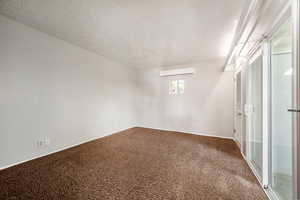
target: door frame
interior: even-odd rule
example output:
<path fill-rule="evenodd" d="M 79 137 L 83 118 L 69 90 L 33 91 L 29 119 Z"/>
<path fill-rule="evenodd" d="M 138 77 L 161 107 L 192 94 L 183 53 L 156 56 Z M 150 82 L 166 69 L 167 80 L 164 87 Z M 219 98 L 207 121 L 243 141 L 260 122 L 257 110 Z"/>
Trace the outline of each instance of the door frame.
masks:
<path fill-rule="evenodd" d="M 271 105 L 271 41 L 275 32 L 279 29 L 281 25 L 285 23 L 290 17 L 293 24 L 296 18 L 298 21 L 298 29 L 295 29 L 296 21 L 293 28 L 294 36 L 296 31 L 297 32 L 297 36 L 293 38 L 293 47 L 295 42 L 295 38 L 298 38 L 298 46 L 299 44 L 299 31 L 294 30 L 299 30 L 299 0 L 291 0 L 293 1 L 288 1 L 276 18 L 270 28 L 265 35 L 265 38 L 262 44 L 263 52 L 263 140 L 264 138 L 263 147 L 263 186 L 267 193 L 270 198 L 276 200 L 279 198 L 277 196 L 270 186 L 272 173 L 271 165 L 272 161 L 272 141 L 271 118 L 272 114 Z M 293 153 L 293 168 L 293 176 L 295 176 L 297 169 L 300 165 L 295 166 L 295 157 L 298 157 L 295 155 L 296 149 Z M 298 151 L 300 156 L 300 142 L 297 144 L 293 144 L 293 148 L 298 147 L 297 153 Z M 294 195 L 293 199 L 300 200 L 300 193 L 297 199 L 295 195 Z M 293 48 L 293 54 L 297 52 L 299 56 L 299 50 L 295 51 L 295 48 Z M 293 140 L 295 140 L 295 131 L 293 131 Z M 295 12 L 295 6 L 298 5 L 298 8 Z M 298 177 L 297 181 L 300 185 L 299 178 Z M 293 60 L 293 67 L 296 68 Z M 294 186 L 297 187 L 294 179 Z M 298 191 L 294 189 L 294 194 Z M 298 128 L 298 136 L 299 134 L 299 126 Z M 299 142 L 300 137 L 299 135 L 298 140 Z M 296 92 L 294 88 L 294 93 Z M 297 175 L 300 177 L 300 174 Z M 299 100 L 299 93 L 298 98 Z"/>
<path fill-rule="evenodd" d="M 300 4 L 299 0 L 294 0 L 292 1 L 293 35 L 293 67 L 294 71 L 293 76 L 293 108 L 299 111 L 300 109 L 300 53 L 300 35 L 299 31 L 300 25 L 299 26 L 300 20 Z M 296 111 L 293 115 L 293 166 L 293 170 L 294 176 L 293 174 L 294 181 L 293 179 L 294 189 L 294 199 L 300 199 L 300 143 L 300 113 Z"/>
<path fill-rule="evenodd" d="M 274 22 L 263 37 L 265 37 L 261 44 L 257 49 L 262 48 L 263 52 L 263 142 L 263 167 L 262 184 L 268 196 L 272 199 L 277 199 L 277 196 L 274 194 L 269 186 L 270 182 L 271 164 L 271 123 L 270 116 L 271 118 L 271 103 L 270 73 L 271 67 L 270 42 L 274 34 L 278 29 L 288 18 L 292 17 L 293 31 L 293 59 L 292 63 L 294 71 L 293 76 L 293 109 L 300 110 L 300 32 L 300 0 L 290 0 L 278 15 Z M 293 115 L 293 154 L 293 196 L 294 194 L 293 200 L 300 200 L 300 113 L 296 111 Z M 245 125 L 242 120 L 242 127 L 246 125 L 245 129 L 242 128 L 241 143 L 241 152 L 248 164 L 250 164 L 248 154 L 249 151 L 247 139 L 249 142 L 248 133 L 243 134 L 243 131 L 248 132 L 248 118 Z M 241 66 L 236 72 L 235 75 L 241 71 L 242 79 L 247 79 L 242 81 L 242 85 L 241 90 L 248 90 L 248 75 L 244 77 L 243 73 L 249 74 L 248 73 L 249 64 L 246 64 L 242 70 Z M 242 107 L 247 106 L 243 105 L 248 102 L 248 97 L 244 99 L 242 91 Z M 246 140 L 246 155 L 243 154 L 243 140 Z M 244 113 L 243 118 L 246 118 L 246 108 L 242 110 Z M 246 87 L 243 87 L 243 82 L 247 83 Z M 253 55 L 252 53 L 248 58 Z M 252 167 L 252 171 L 255 172 Z"/>
<path fill-rule="evenodd" d="M 262 45 L 263 67 L 263 75 L 262 73 L 263 79 L 263 109 L 262 107 L 263 113 L 263 118 L 262 116 L 263 124 L 263 169 L 262 180 L 263 186 L 266 190 L 268 187 L 270 178 L 270 173 L 271 153 L 270 149 L 271 139 L 271 122 L 270 118 L 271 114 L 271 103 L 270 105 L 271 99 L 271 76 L 270 78 L 271 73 L 271 69 L 270 42 L 269 42 L 265 40 Z"/>
<path fill-rule="evenodd" d="M 240 150 L 242 155 L 247 162 L 248 148 L 247 142 L 248 140 L 248 133 L 247 126 L 248 128 L 247 122 L 246 109 L 245 109 L 248 99 L 247 91 L 248 83 L 248 61 L 245 61 L 247 62 L 240 66 L 239 67 L 235 72 L 234 75 L 234 80 L 236 77 L 236 75 L 240 73 L 241 79 L 241 89 L 240 87 L 241 93 L 241 111 L 242 113 L 241 120 L 240 145 Z M 237 116 L 235 114 L 235 121 Z M 234 91 L 236 92 L 236 88 Z"/>
<path fill-rule="evenodd" d="M 235 140 L 239 148 L 242 149 L 242 129 L 243 123 L 242 125 L 243 115 L 242 96 L 242 72 L 241 70 L 234 72 L 234 128 Z M 238 78 L 240 79 L 239 82 L 240 86 L 239 90 L 240 94 L 240 100 L 239 111 L 238 109 L 237 100 Z M 238 134 L 237 125 L 239 122 L 239 127 L 240 129 Z"/>
<path fill-rule="evenodd" d="M 247 129 L 248 133 L 247 144 L 247 148 L 248 154 L 247 152 L 247 157 L 252 168 L 254 173 L 262 186 L 264 185 L 264 175 L 265 171 L 264 166 L 265 166 L 264 162 L 265 158 L 264 151 L 265 142 L 264 133 L 264 113 L 264 82 L 264 67 L 265 69 L 264 62 L 264 55 L 263 46 L 260 46 L 252 53 L 248 63 L 248 79 L 247 96 L 248 98 L 247 103 L 248 101 L 247 108 L 246 107 L 248 117 L 247 120 Z M 252 117 L 253 112 L 252 111 L 253 109 L 251 99 L 252 95 L 252 71 L 251 73 L 252 64 L 260 57 L 262 58 L 261 67 L 261 88 L 262 92 L 261 96 L 262 100 L 262 130 L 262 163 L 262 169 L 261 174 L 259 174 L 251 159 L 252 157 L 251 145 L 251 141 L 252 125 L 253 124 Z"/>
<path fill-rule="evenodd" d="M 292 50 L 292 64 L 294 72 L 293 75 L 293 96 L 292 109 L 300 110 L 300 41 L 299 28 L 300 18 L 299 16 L 300 4 L 299 0 L 292 0 L 282 11 L 282 12 L 276 20 L 270 32 L 269 33 L 264 45 L 264 50 L 266 53 L 266 60 L 265 69 L 268 74 L 265 77 L 266 80 L 270 81 L 271 63 L 270 62 L 271 57 L 270 50 L 270 43 L 273 35 L 283 23 L 285 23 L 288 18 L 291 18 L 292 25 L 293 39 L 292 43 L 293 47 Z M 293 163 L 293 199 L 300 200 L 300 134 L 300 112 L 294 112 L 292 119 L 293 124 L 292 137 L 293 141 L 292 145 Z M 269 162 L 267 170 L 268 170 L 268 173 L 263 175 L 264 176 L 264 184 L 268 190 L 267 190 L 269 194 L 272 198 L 277 199 L 277 194 L 276 196 L 272 189 L 267 187 L 270 183 L 271 175 L 271 140 L 272 136 L 270 115 L 271 117 L 271 101 L 270 97 L 271 95 L 271 91 L 270 82 L 268 84 L 268 89 L 270 92 L 268 92 L 268 116 L 266 116 L 269 120 L 264 122 L 266 128 L 265 131 L 268 131 L 268 143 L 266 146 L 268 150 Z"/>
<path fill-rule="evenodd" d="M 263 175 L 265 175 L 265 180 L 267 191 L 271 198 L 275 200 L 279 200 L 278 196 L 272 188 L 270 184 L 272 183 L 272 137 L 273 133 L 272 128 L 272 102 L 271 95 L 272 97 L 271 77 L 272 65 L 271 60 L 272 56 L 271 47 L 271 42 L 274 37 L 274 35 L 278 30 L 281 26 L 289 20 L 293 21 L 291 11 L 291 4 L 289 4 L 289 6 L 284 9 L 274 25 L 272 31 L 269 32 L 267 40 L 266 39 L 265 49 L 267 56 L 266 60 L 267 64 L 265 67 L 267 68 L 265 77 L 267 82 L 268 95 L 267 99 L 268 105 L 267 117 L 268 121 L 264 122 L 266 123 L 265 126 L 269 128 L 267 129 L 266 129 L 268 136 L 268 141 L 265 141 L 266 143 L 267 150 L 266 155 L 268 156 L 267 161 L 268 159 L 268 167 L 267 165 L 265 169 L 268 173 Z M 294 131 L 292 131 L 292 139 L 294 136 Z M 294 164 L 294 158 L 292 161 L 292 167 Z M 294 189 L 293 192 L 293 199 L 295 199 L 294 196 Z M 292 65 L 294 69 L 294 65 L 292 61 Z M 292 176 L 294 176 L 294 169 L 293 172 Z M 292 148 L 294 148 L 294 146 L 292 143 Z M 294 154 L 293 150 L 291 154 Z M 292 48 L 292 52 L 293 54 L 293 50 Z M 291 156 L 294 157 L 294 155 Z"/>

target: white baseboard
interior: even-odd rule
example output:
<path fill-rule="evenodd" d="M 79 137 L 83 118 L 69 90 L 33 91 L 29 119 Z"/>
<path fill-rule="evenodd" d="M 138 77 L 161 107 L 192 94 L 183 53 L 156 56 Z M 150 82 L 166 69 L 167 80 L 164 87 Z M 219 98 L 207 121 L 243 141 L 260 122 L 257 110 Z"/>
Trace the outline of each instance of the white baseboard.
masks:
<path fill-rule="evenodd" d="M 62 148 L 60 148 L 56 150 L 46 153 L 40 155 L 29 159 L 24 160 L 14 163 L 4 166 L 0 166 L 0 170 L 2 170 L 11 167 L 36 159 L 49 155 L 65 150 L 66 150 L 73 147 L 78 146 L 85 143 L 93 141 L 98 139 L 107 137 L 120 132 L 128 130 L 132 128 L 136 127 L 136 126 L 120 130 L 110 134 L 105 135 L 100 137 L 96 137 L 90 138 L 86 140 L 81 141 L 81 142 L 70 145 L 68 145 Z"/>
<path fill-rule="evenodd" d="M 109 136 L 117 133 L 123 131 L 136 127 L 146 128 L 158 130 L 169 131 L 184 133 L 192 134 L 197 135 L 211 137 L 226 139 L 234 140 L 234 138 L 233 137 L 229 137 L 219 136 L 211 134 L 205 134 L 194 131 L 185 131 L 162 129 L 150 127 L 147 127 L 135 126 L 127 129 L 120 130 L 116 132 L 109 134 L 106 135 L 101 137 L 97 137 L 91 138 L 87 140 L 81 141 L 81 142 L 66 146 L 62 148 L 56 149 L 58 150 L 53 151 L 28 159 L 17 162 L 4 166 L 0 166 L 0 170 L 1 170 L 17 165 L 30 161 L 36 159 L 52 154 L 68 149 L 74 147 L 91 141 Z"/>
<path fill-rule="evenodd" d="M 238 142 L 237 138 L 233 137 L 234 142 L 235 142 L 238 147 L 241 152 L 242 150 L 241 149 L 241 145 L 239 141 Z"/>
<path fill-rule="evenodd" d="M 168 131 L 183 133 L 198 135 L 203 136 L 212 137 L 226 139 L 234 140 L 234 138 L 232 137 L 220 136 L 212 134 L 206 134 L 200 133 L 197 131 L 188 131 L 176 130 L 172 129 L 174 130 L 160 128 L 148 127 L 143 127 L 145 126 L 141 127 L 141 128 L 145 128 L 157 130 Z"/>

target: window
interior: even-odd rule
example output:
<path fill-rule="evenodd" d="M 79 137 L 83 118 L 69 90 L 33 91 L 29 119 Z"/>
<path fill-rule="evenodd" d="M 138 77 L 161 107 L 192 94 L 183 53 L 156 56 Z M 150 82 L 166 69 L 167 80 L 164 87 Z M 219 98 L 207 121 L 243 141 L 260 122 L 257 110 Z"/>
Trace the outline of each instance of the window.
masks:
<path fill-rule="evenodd" d="M 178 92 L 179 94 L 183 94 L 184 92 L 184 80 L 178 80 Z"/>
<path fill-rule="evenodd" d="M 184 92 L 184 80 L 170 80 L 169 83 L 169 94 L 183 94 Z"/>

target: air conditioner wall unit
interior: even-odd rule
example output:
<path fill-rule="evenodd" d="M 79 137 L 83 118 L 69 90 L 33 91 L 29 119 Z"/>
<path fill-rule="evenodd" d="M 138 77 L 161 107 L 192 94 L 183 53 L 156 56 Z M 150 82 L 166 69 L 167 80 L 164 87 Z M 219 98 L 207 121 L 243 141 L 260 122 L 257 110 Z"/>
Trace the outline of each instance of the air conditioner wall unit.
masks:
<path fill-rule="evenodd" d="M 180 69 L 166 70 L 160 71 L 160 76 L 162 77 L 167 76 L 171 76 L 182 75 L 195 74 L 196 72 L 194 68 L 182 68 Z"/>

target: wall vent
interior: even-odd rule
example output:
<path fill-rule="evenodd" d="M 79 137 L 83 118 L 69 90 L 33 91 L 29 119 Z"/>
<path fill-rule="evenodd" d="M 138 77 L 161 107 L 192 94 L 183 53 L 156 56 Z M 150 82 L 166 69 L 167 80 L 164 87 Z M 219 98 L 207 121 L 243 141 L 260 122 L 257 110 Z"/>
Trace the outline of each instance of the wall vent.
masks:
<path fill-rule="evenodd" d="M 160 75 L 161 77 L 168 76 L 184 75 L 191 74 L 195 74 L 196 72 L 194 68 L 182 68 L 180 69 L 166 70 L 160 71 Z"/>

